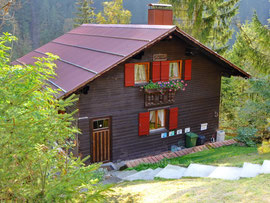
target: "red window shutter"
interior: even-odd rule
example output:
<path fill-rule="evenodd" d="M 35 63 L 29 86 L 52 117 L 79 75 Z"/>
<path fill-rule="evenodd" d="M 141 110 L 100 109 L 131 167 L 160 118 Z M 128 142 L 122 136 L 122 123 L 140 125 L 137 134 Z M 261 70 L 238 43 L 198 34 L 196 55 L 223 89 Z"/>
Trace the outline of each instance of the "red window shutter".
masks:
<path fill-rule="evenodd" d="M 159 62 L 153 62 L 152 73 L 152 81 L 155 82 L 160 81 L 161 79 L 160 75 L 161 73 L 161 63 Z"/>
<path fill-rule="evenodd" d="M 168 61 L 162 61 L 161 64 L 161 80 L 164 81 L 168 81 L 169 79 L 169 68 L 170 62 Z"/>
<path fill-rule="evenodd" d="M 146 135 L 150 134 L 149 133 L 149 128 L 150 130 L 149 126 L 150 112 L 145 112 L 143 113 L 139 113 L 139 136 Z"/>
<path fill-rule="evenodd" d="M 184 80 L 191 80 L 191 74 L 192 64 L 192 60 L 185 60 L 185 67 Z"/>
<path fill-rule="evenodd" d="M 177 128 L 178 126 L 178 108 L 176 107 L 177 108 L 172 108 L 170 109 L 169 120 L 169 130 L 172 130 Z"/>
<path fill-rule="evenodd" d="M 132 63 L 128 63 L 130 64 L 125 64 L 125 86 L 134 86 L 135 82 L 134 73 L 134 64 Z"/>

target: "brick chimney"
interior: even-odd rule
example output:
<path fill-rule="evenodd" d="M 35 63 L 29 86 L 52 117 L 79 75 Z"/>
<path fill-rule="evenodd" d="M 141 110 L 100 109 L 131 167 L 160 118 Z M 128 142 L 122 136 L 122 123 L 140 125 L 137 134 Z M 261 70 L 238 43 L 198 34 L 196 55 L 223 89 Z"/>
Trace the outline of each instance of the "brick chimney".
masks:
<path fill-rule="evenodd" d="M 148 24 L 151 25 L 172 25 L 173 23 L 173 16 L 172 5 L 168 4 L 161 4 L 151 3 L 150 5 L 149 3 L 150 8 L 148 10 Z"/>

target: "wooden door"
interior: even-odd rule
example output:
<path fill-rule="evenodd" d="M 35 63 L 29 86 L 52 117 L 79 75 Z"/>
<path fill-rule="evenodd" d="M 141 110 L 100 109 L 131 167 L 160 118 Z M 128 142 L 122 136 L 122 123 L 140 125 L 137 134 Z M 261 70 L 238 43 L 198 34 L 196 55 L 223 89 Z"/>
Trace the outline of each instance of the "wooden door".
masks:
<path fill-rule="evenodd" d="M 109 162 L 111 159 L 111 120 L 108 116 L 107 118 L 95 119 L 92 120 L 90 124 L 91 126 L 91 153 L 91 159 L 93 163 L 96 162 Z"/>

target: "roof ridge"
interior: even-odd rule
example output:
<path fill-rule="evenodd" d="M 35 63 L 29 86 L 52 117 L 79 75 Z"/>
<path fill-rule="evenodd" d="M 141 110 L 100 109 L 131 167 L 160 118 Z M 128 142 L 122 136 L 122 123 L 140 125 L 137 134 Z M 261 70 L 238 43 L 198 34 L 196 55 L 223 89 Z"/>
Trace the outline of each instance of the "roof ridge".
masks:
<path fill-rule="evenodd" d="M 79 27 L 83 26 L 86 27 L 100 27 L 109 28 L 107 27 L 116 28 L 123 28 L 140 29 L 171 29 L 178 26 L 174 25 L 157 25 L 141 24 L 83 24 Z"/>
<path fill-rule="evenodd" d="M 84 36 L 99 37 L 107 38 L 118 39 L 131 40 L 135 41 L 139 41 L 150 42 L 151 40 L 142 39 L 134 38 L 120 37 L 112 36 L 104 35 L 86 34 L 71 32 L 71 31 L 65 34 L 81 35 Z"/>

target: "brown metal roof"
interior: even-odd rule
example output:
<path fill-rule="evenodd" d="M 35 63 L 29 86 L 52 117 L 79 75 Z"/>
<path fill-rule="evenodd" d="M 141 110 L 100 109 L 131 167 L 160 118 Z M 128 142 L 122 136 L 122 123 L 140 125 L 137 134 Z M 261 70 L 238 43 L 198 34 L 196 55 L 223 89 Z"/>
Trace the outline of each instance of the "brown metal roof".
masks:
<path fill-rule="evenodd" d="M 132 56 L 136 54 L 165 37 L 173 32 L 178 32 L 184 39 L 192 42 L 225 64 L 237 70 L 240 76 L 249 77 L 249 75 L 197 41 L 193 38 L 180 30 L 176 26 L 158 25 L 135 25 L 85 24 L 67 33 L 24 56 L 14 62 L 14 64 L 33 64 L 35 60 L 33 57 L 43 57 L 47 51 L 56 55 L 60 56 L 60 60 L 56 61 L 57 67 L 56 71 L 57 77 L 49 82 L 54 88 L 58 88 L 62 90 L 59 97 L 64 97 L 69 95 L 112 68 L 123 62 Z"/>

